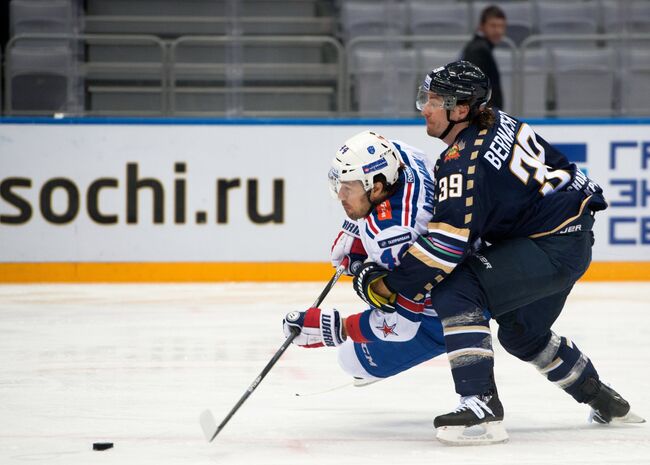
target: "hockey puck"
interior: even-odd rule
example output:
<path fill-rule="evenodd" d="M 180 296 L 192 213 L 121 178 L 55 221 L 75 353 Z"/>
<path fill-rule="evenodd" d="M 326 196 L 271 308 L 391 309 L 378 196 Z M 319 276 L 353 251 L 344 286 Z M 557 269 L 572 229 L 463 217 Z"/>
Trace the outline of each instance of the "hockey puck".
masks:
<path fill-rule="evenodd" d="M 114 444 L 111 442 L 96 442 L 98 443 L 93 443 L 93 450 L 101 451 L 106 450 L 112 448 Z"/>

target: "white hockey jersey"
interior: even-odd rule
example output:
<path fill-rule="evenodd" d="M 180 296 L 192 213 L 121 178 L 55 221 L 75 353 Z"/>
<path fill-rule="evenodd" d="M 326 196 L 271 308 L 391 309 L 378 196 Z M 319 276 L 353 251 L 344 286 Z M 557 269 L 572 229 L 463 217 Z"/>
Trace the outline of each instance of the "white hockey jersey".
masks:
<path fill-rule="evenodd" d="M 391 197 L 382 203 L 369 215 L 356 221 L 346 219 L 342 228 L 352 235 L 360 238 L 368 255 L 369 260 L 383 265 L 391 270 L 398 266 L 402 255 L 419 236 L 427 232 L 427 225 L 433 214 L 434 192 L 432 163 L 427 160 L 427 155 L 415 148 L 399 141 L 391 141 L 399 151 L 404 168 L 399 179 L 400 187 Z"/>
<path fill-rule="evenodd" d="M 402 256 L 419 236 L 427 232 L 427 226 L 433 215 L 434 203 L 433 162 L 422 151 L 396 140 L 392 142 L 399 151 L 403 165 L 399 180 L 400 186 L 392 196 L 374 209 L 370 215 L 356 221 L 346 219 L 342 228 L 350 234 L 360 238 L 368 255 L 368 260 L 382 265 L 391 270 L 400 264 Z M 369 342 L 373 340 L 381 340 L 400 342 L 412 339 L 418 330 L 424 316 L 437 317 L 435 310 L 431 306 L 428 294 L 417 302 L 398 296 L 396 312 L 389 314 L 376 310 L 370 310 L 348 317 L 346 321 L 346 329 L 349 336 L 356 342 Z M 436 320 L 436 328 L 440 325 Z"/>

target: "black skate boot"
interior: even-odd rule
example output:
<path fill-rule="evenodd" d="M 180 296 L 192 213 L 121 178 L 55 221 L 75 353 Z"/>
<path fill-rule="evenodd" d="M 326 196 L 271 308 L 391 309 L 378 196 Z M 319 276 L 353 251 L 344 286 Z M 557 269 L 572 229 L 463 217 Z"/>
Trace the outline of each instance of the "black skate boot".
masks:
<path fill-rule="evenodd" d="M 454 445 L 466 445 L 493 444 L 507 441 L 508 436 L 502 424 L 505 412 L 496 392 L 486 394 L 462 397 L 460 405 L 452 412 L 434 418 L 434 426 L 437 431 L 437 437 L 441 442 Z"/>
<path fill-rule="evenodd" d="M 629 403 L 619 394 L 614 390 L 600 381 L 594 378 L 587 378 L 583 383 L 580 388 L 587 397 L 587 403 L 593 408 L 589 418 L 597 423 L 606 424 L 612 422 L 635 423 L 640 423 L 645 422 L 645 420 L 631 412 Z"/>

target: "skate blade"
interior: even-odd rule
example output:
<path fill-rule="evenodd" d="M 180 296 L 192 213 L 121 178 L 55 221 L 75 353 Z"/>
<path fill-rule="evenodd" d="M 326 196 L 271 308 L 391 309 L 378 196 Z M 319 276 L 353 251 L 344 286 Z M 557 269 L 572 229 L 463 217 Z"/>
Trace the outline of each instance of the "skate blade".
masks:
<path fill-rule="evenodd" d="M 645 419 L 637 415 L 630 411 L 628 414 L 623 417 L 614 418 L 612 419 L 612 423 L 619 423 L 632 424 L 645 423 L 646 421 Z"/>
<path fill-rule="evenodd" d="M 644 423 L 647 421 L 638 415 L 630 411 L 623 417 L 614 417 L 609 423 L 605 422 L 597 415 L 596 415 L 594 410 L 592 409 L 589 416 L 589 422 L 595 422 L 601 424 L 639 424 Z"/>
<path fill-rule="evenodd" d="M 354 377 L 353 382 L 353 386 L 356 387 L 364 387 L 373 384 L 382 380 L 382 378 L 360 378 Z"/>
<path fill-rule="evenodd" d="M 508 441 L 509 437 L 501 421 L 496 421 L 468 427 L 462 426 L 444 426 L 436 429 L 436 437 L 442 444 L 457 446 L 480 445 L 488 445 L 502 443 Z"/>

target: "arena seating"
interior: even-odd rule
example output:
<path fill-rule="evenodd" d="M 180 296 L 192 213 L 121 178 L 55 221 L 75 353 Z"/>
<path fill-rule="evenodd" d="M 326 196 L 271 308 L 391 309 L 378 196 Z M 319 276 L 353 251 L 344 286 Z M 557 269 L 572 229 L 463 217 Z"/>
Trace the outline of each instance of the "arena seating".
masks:
<path fill-rule="evenodd" d="M 489 4 L 498 4 L 508 16 L 507 40 L 495 50 L 506 98 L 506 110 L 525 116 L 636 115 L 647 113 L 650 69 L 650 1 L 642 0 L 408 0 L 80 0 L 10 0 L 10 27 L 12 38 L 0 55 L 4 57 L 3 113 L 8 114 L 54 114 L 172 116 L 277 116 L 304 117 L 357 116 L 414 117 L 413 96 L 420 79 L 430 68 L 457 59 L 464 44 L 472 35 L 481 11 Z M 588 99 L 586 93 L 598 90 L 601 99 Z"/>

